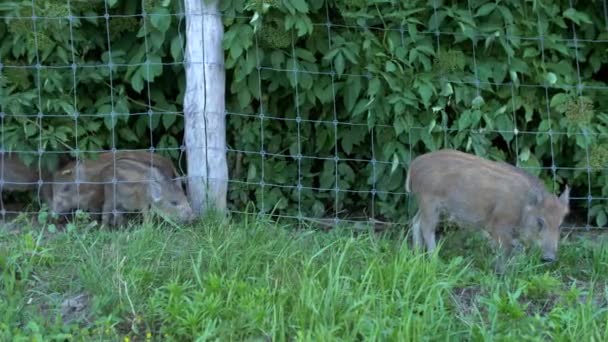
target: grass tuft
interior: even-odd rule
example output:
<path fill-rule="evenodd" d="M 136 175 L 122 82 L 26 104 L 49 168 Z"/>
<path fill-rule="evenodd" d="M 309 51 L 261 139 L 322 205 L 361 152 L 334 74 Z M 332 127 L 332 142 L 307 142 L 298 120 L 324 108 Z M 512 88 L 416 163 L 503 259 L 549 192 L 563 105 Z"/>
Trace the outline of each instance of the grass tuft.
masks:
<path fill-rule="evenodd" d="M 491 250 L 484 239 L 463 230 L 448 233 L 441 238 L 439 248 L 431 255 L 414 253 L 401 238 L 343 228 L 327 232 L 299 230 L 262 220 L 231 221 L 211 218 L 192 226 L 184 227 L 150 222 L 120 230 L 103 230 L 91 225 L 79 224 L 64 232 L 26 226 L 17 231 L 0 230 L 0 339 L 73 340 L 161 340 L 165 341 L 202 340 L 423 340 L 605 340 L 608 330 L 608 291 L 606 287 L 608 264 L 607 240 L 569 236 L 561 245 L 559 263 L 545 266 L 536 251 L 521 252 L 514 257 L 506 273 L 500 276 L 493 272 Z"/>

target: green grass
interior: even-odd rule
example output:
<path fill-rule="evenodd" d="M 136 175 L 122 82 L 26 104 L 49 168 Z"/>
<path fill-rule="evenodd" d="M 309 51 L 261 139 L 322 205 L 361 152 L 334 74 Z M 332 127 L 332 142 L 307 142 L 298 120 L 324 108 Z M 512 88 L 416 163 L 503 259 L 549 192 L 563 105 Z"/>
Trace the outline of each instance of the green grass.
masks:
<path fill-rule="evenodd" d="M 608 337 L 608 288 L 608 252 L 604 240 L 570 236 L 561 244 L 559 264 L 543 265 L 536 251 L 516 255 L 504 276 L 495 275 L 492 266 L 492 251 L 484 240 L 460 230 L 442 237 L 439 251 L 433 255 L 417 255 L 396 234 L 354 233 L 347 228 L 326 232 L 300 230 L 260 221 L 218 223 L 212 219 L 191 227 L 177 228 L 150 224 L 116 231 L 72 227 L 68 232 L 49 232 L 48 228 L 23 227 L 16 233 L 2 230 L 0 234 L 0 341 L 100 340 L 163 341 L 209 340 L 234 341 L 279 341 L 294 340 L 317 341 L 421 341 L 428 340 L 517 341 L 521 340 L 602 341 Z M 62 303 L 78 294 L 89 300 L 77 301 L 72 313 L 62 310 Z"/>

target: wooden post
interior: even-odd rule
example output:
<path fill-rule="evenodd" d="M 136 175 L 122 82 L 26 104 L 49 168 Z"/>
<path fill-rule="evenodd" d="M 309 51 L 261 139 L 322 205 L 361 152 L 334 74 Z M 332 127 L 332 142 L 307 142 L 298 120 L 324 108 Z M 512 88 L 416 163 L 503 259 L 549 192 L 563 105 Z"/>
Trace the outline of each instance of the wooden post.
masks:
<path fill-rule="evenodd" d="M 225 78 L 224 55 L 222 44 L 223 34 L 223 25 L 218 7 L 219 0 L 184 0 L 186 20 L 186 50 L 185 54 L 186 90 L 184 101 L 185 127 L 185 139 L 187 155 L 188 193 L 195 214 L 199 215 L 213 209 L 223 213 L 226 209 L 228 182 L 228 171 L 226 153 L 225 94 Z"/>

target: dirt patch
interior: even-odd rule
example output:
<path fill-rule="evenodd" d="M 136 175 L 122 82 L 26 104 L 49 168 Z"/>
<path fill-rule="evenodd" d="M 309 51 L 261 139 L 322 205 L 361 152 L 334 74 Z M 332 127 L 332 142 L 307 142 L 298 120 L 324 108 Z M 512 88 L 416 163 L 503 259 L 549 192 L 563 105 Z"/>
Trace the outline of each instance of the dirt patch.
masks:
<path fill-rule="evenodd" d="M 463 316 L 467 316 L 473 313 L 476 307 L 478 307 L 479 301 L 479 297 L 482 292 L 481 287 L 477 285 L 470 285 L 472 286 L 460 287 L 454 288 L 452 295 L 457 307 L 459 314 Z"/>
<path fill-rule="evenodd" d="M 545 316 L 550 313 L 560 300 L 560 296 L 553 294 L 548 294 L 542 298 L 529 298 L 523 295 L 520 299 L 519 302 L 526 305 L 526 312 L 528 316 L 533 316 L 537 314 L 541 316 Z"/>
<path fill-rule="evenodd" d="M 76 321 L 79 322 L 90 322 L 91 315 L 90 312 L 90 296 L 84 293 L 66 299 L 61 303 L 60 308 L 62 319 L 65 324 L 69 324 Z"/>

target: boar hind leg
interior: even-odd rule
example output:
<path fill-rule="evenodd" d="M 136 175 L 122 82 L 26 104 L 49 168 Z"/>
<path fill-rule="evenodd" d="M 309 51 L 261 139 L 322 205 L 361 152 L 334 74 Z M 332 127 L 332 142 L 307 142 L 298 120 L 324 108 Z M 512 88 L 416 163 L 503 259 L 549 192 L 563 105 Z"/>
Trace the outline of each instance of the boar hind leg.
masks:
<path fill-rule="evenodd" d="M 420 221 L 420 210 L 417 211 L 419 212 L 417 212 L 412 220 L 411 230 L 412 232 L 413 245 L 415 249 L 419 249 L 422 248 L 423 241 L 422 240 L 422 235 Z"/>
<path fill-rule="evenodd" d="M 107 196 L 111 198 L 106 198 L 103 205 L 102 222 L 103 225 L 108 226 L 112 225 L 112 226 L 116 225 L 117 217 L 118 213 L 115 214 L 114 210 L 116 209 L 114 203 L 115 205 L 115 203 L 111 197 L 112 196 Z"/>
<path fill-rule="evenodd" d="M 434 201 L 430 198 L 425 198 L 421 196 L 420 199 L 420 207 L 418 217 L 418 225 L 417 229 L 422 232 L 422 236 L 426 244 L 427 251 L 432 252 L 436 248 L 435 233 L 435 229 L 439 219 L 439 213 L 436 206 Z"/>

